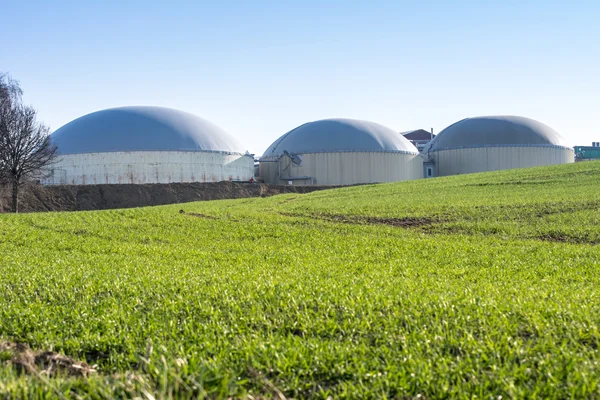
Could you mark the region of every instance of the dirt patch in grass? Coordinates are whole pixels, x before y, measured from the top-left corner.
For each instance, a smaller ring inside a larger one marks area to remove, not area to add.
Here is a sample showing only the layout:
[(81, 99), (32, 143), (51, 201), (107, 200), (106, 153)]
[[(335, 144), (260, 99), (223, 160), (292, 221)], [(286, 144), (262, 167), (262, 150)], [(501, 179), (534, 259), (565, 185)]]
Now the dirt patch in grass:
[(87, 376), (96, 373), (96, 369), (85, 363), (55, 352), (49, 351), (34, 351), (28, 346), (24, 344), (8, 342), (0, 342), (0, 351), (1, 359), (15, 366), (18, 371), (26, 374), (52, 376), (58, 375), (67, 376)]
[(440, 221), (434, 219), (422, 217), (382, 218), (384, 217), (351, 216), (336, 214), (323, 214), (315, 213), (308, 215), (293, 213), (281, 212), (280, 215), (295, 217), (307, 217), (334, 222), (357, 224), (364, 224), (385, 225), (397, 227), (408, 228), (427, 226), (440, 222)]
[(288, 203), (297, 199), (297, 197), (291, 197), (289, 198), (279, 202), (278, 204), (284, 204)]
[(217, 218), (213, 216), (203, 214), (199, 213), (187, 212), (182, 209), (180, 209), (178, 213), (183, 214), (194, 217), (208, 219), (216, 220)]
[(595, 211), (600, 209), (600, 202), (596, 201), (587, 201), (589, 202), (584, 202), (568, 203), (551, 206), (542, 207), (537, 211), (536, 216), (539, 217), (543, 217), (549, 215), (565, 213), (574, 213), (574, 212), (591, 210)]
[(587, 244), (596, 245), (600, 244), (600, 240), (596, 238), (583, 237), (579, 236), (572, 236), (561, 233), (548, 233), (535, 237), (540, 240), (559, 243), (582, 244)]
[(380, 218), (370, 217), (364, 219), (367, 223), (374, 224), (381, 224), (393, 226), (406, 228), (411, 227), (416, 227), (428, 225), (438, 222), (432, 219), (426, 218), (411, 217), (397, 218)]

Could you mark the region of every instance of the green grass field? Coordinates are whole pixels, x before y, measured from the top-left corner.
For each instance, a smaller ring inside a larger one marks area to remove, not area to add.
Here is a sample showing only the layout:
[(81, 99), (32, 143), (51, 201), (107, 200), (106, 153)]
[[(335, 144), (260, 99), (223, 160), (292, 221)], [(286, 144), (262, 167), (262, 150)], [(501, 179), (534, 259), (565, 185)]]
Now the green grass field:
[(149, 208), (91, 212), (0, 215), (0, 341), (27, 343), (33, 350), (52, 350), (98, 367), (89, 378), (21, 374), (6, 351), (0, 353), (0, 398), (194, 398), (206, 396), (220, 398), (485, 398), (600, 398), (600, 162), (587, 163), (479, 174), (252, 199), (192, 203)]

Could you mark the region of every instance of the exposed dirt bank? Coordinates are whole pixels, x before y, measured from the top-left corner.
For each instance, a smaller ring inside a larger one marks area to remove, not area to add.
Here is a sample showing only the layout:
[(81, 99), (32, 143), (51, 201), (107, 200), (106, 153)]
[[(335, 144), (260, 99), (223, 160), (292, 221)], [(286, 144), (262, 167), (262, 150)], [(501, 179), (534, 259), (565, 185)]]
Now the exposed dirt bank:
[[(19, 197), (19, 212), (94, 210), (137, 207), (179, 203), (208, 200), (262, 197), (285, 193), (303, 193), (332, 188), (331, 186), (294, 186), (223, 182), (217, 183), (185, 183), (137, 185), (131, 184), (63, 186), (51, 186), (29, 185), (22, 188)], [(11, 204), (10, 190), (6, 187), (0, 187), (0, 212), (9, 212)]]

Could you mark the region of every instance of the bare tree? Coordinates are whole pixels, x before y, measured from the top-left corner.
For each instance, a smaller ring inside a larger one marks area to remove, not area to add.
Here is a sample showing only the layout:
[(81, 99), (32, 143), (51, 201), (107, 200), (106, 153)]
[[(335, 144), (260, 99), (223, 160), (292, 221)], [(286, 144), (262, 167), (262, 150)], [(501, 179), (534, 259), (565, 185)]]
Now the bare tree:
[(17, 81), (13, 80), (8, 74), (4, 73), (0, 73), (0, 105), (10, 104), (11, 101), (20, 101), (21, 99), (22, 91)]
[(58, 154), (56, 146), (50, 141), (49, 128), (42, 123), (37, 121), (37, 111), (29, 106), (24, 106), (21, 101), (22, 92), (18, 84), (7, 75), (3, 73), (0, 77), (0, 183), (12, 185), (12, 212), (18, 212), (18, 195), (20, 186), (28, 179), (42, 178), (44, 174), (43, 169), (54, 162)]

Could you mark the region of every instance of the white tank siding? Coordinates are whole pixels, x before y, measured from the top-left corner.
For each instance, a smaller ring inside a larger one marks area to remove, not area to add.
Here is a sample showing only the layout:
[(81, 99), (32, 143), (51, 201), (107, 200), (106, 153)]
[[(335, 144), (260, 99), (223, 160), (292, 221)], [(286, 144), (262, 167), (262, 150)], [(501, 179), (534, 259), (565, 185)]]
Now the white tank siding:
[(574, 151), (560, 134), (548, 126), (538, 121), (525, 117), (501, 115), (467, 118), (459, 121), (447, 127), (428, 144), (423, 151), (423, 155), (430, 161), (435, 162), (435, 174), (440, 176), (508, 169), (530, 167), (574, 162)]
[(98, 184), (139, 184), (193, 182), (244, 181), (250, 180), (254, 175), (254, 161), (253, 156), (220, 152), (150, 151), (140, 151), (136, 152), (114, 152), (71, 154), (61, 156), (51, 169), (51, 175), (43, 182), (52, 185), (62, 184), (75, 185)]
[(389, 182), (418, 179), (423, 177), (422, 167), (422, 158), (416, 154), (392, 152), (321, 152), (323, 153), (301, 154), (302, 161), (300, 165), (294, 164), (288, 156), (281, 157), (278, 163), (276, 157), (264, 157), (259, 164), (259, 176), (265, 183), (276, 184), (288, 184), (290, 180), (293, 185), (347, 185), (363, 183), (370, 183)]
[(480, 147), (462, 148), (434, 151), (429, 153), (429, 158), (435, 162), (435, 176), (442, 176), (500, 170), (569, 163), (574, 162), (574, 151), (570, 148), (554, 146), (491, 146), (489, 147)]

